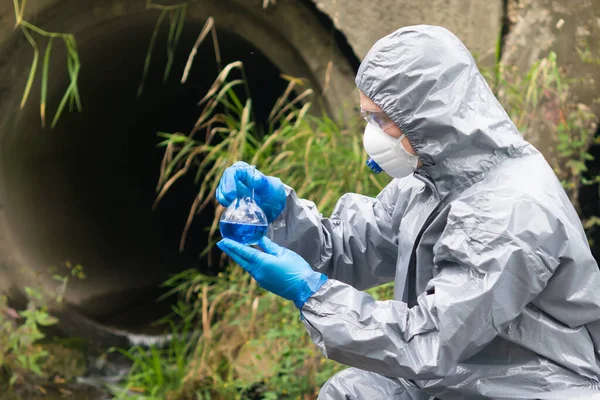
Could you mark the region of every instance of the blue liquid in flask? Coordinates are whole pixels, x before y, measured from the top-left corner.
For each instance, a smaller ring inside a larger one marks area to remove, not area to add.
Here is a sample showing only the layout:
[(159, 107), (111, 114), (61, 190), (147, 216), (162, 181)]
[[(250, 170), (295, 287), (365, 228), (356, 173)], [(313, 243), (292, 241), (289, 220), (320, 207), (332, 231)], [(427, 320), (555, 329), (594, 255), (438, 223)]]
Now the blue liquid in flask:
[(220, 218), (220, 232), (223, 237), (245, 245), (255, 245), (266, 234), (268, 227), (268, 222), (263, 210), (254, 202), (253, 197), (244, 197), (238, 198), (227, 207)]
[(257, 244), (260, 239), (266, 234), (268, 226), (265, 224), (251, 224), (238, 222), (220, 221), (220, 227), (221, 235), (225, 238), (230, 239), (245, 245), (252, 245)]

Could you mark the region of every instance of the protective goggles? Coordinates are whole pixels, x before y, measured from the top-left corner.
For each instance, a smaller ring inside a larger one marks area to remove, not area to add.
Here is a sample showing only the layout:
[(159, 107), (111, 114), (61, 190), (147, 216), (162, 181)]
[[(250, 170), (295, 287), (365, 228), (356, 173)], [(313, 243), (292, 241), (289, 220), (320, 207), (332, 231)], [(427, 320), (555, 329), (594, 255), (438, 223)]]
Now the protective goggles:
[(386, 115), (384, 111), (366, 111), (361, 108), (361, 115), (365, 120), (373, 125), (377, 126), (382, 129), (383, 129), (394, 123), (394, 122), (390, 117)]

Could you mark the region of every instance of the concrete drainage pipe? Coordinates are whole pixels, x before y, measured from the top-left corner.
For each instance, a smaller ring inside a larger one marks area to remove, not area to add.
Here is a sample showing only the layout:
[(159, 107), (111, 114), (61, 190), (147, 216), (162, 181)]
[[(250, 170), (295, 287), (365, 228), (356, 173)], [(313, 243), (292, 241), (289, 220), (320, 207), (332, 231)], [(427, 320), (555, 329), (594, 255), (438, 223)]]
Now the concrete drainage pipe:
[[(54, 130), (40, 128), (39, 93), (33, 92), (24, 110), (18, 108), (32, 56), (31, 48), (18, 30), (13, 30), (12, 5), (0, 5), (0, 37), (6, 38), (0, 45), (0, 247), (2, 268), (0, 279), (5, 290), (18, 289), (31, 284), (34, 275), (49, 291), (57, 284), (48, 268), (69, 262), (82, 264), (88, 277), (83, 281), (72, 280), (67, 291), (63, 328), (71, 333), (92, 337), (112, 337), (116, 327), (127, 333), (134, 332), (161, 314), (154, 302), (157, 285), (173, 273), (189, 267), (207, 268), (197, 256), (206, 240), (203, 226), (211, 221), (213, 210), (208, 209), (195, 221), (184, 252), (178, 252), (178, 242), (196, 189), (190, 181), (178, 185), (154, 213), (152, 209), (162, 150), (156, 148), (156, 131), (189, 131), (198, 115), (196, 104), (214, 80), (217, 69), (210, 40), (201, 46), (188, 82), (181, 86), (179, 79), (189, 52), (208, 16), (215, 17), (223, 63), (241, 60), (245, 65), (259, 120), (265, 118), (286, 84), (279, 76), (280, 72), (306, 78), (318, 92), (323, 90), (328, 62), (332, 62), (324, 104), (330, 111), (353, 99), (353, 68), (315, 12), (301, 2), (281, 2), (266, 11), (261, 8), (262, 1), (206, 0), (191, 3), (169, 85), (162, 85), (167, 33), (166, 26), (156, 43), (151, 70), (141, 99), (135, 99), (146, 52), (158, 12), (145, 9), (145, 0), (40, 1), (27, 19), (46, 29), (75, 33), (82, 65), (79, 84), (83, 105), (83, 113), (64, 113)], [(48, 99), (50, 110), (56, 107), (69, 80), (58, 45), (54, 51)]]

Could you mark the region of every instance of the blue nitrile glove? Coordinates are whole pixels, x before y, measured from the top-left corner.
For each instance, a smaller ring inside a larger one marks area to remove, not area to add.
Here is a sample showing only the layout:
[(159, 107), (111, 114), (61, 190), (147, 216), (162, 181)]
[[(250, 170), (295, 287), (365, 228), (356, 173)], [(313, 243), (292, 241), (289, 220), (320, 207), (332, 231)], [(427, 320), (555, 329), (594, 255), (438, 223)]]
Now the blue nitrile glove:
[(251, 196), (251, 189), (254, 189), (254, 199), (257, 204), (265, 213), (269, 223), (275, 220), (285, 208), (286, 199), (286, 195), (284, 186), (280, 179), (272, 176), (266, 176), (257, 169), (253, 172), (254, 168), (245, 162), (238, 161), (234, 164), (225, 170), (218, 187), (216, 191), (216, 197), (220, 204), (226, 207), (230, 205), (237, 197), (247, 196)]
[(313, 270), (303, 258), (294, 252), (275, 243), (265, 236), (259, 241), (259, 245), (265, 252), (238, 243), (229, 239), (223, 239), (217, 243), (218, 247), (249, 273), (258, 283), (261, 287), (279, 296), (292, 301), (300, 310), (309, 297), (317, 291), (327, 280), (327, 276)]

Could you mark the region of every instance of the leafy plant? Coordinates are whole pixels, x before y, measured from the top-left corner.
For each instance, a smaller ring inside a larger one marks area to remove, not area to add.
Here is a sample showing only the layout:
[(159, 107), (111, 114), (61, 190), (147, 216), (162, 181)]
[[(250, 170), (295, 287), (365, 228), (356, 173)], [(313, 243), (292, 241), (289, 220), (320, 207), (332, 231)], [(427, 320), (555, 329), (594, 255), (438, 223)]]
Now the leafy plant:
[[(68, 271), (66, 276), (55, 274), (53, 278), (61, 283), (52, 294), (34, 286), (28, 286), (24, 288), (27, 299), (27, 307), (23, 310), (19, 311), (9, 307), (6, 296), (0, 297), (0, 378), (7, 377), (10, 387), (17, 383), (31, 383), (33, 376), (40, 378), (47, 378), (50, 373), (66, 377), (70, 376), (71, 372), (81, 370), (82, 357), (78, 350), (70, 349), (53, 340), (48, 340), (44, 331), (45, 327), (54, 325), (59, 321), (50, 312), (51, 307), (61, 303), (69, 280), (74, 278), (84, 279), (85, 275), (81, 266), (67, 262), (65, 266)], [(37, 389), (43, 392), (43, 388), (38, 385)]]
[(82, 265), (78, 264), (74, 266), (69, 260), (65, 264), (66, 269), (70, 272), (66, 275), (53, 274), (52, 279), (62, 283), (57, 287), (55, 295), (55, 301), (62, 304), (66, 290), (68, 284), (71, 279), (76, 278), (81, 280), (86, 279), (86, 275), (83, 269)]
[[(10, 377), (9, 383), (11, 385), (23, 378), (25, 373), (32, 372), (41, 377), (43, 373), (38, 363), (49, 354), (38, 342), (46, 336), (41, 332), (40, 327), (56, 324), (57, 320), (49, 314), (47, 308), (41, 304), (42, 296), (40, 292), (30, 287), (26, 287), (25, 291), (29, 299), (27, 309), (17, 313), (13, 310), (8, 308), (5, 296), (0, 307), (0, 324), (2, 328), (0, 332), (0, 364)], [(16, 361), (17, 368), (12, 367), (11, 359)], [(14, 319), (22, 319), (21, 323), (15, 325)], [(12, 314), (12, 318), (6, 317)]]
[(81, 111), (82, 107), (77, 84), (80, 68), (80, 64), (74, 35), (67, 33), (49, 32), (38, 27), (23, 19), (27, 0), (13, 0), (16, 20), (16, 27), (20, 28), (23, 34), (34, 50), (34, 55), (28, 78), (20, 106), (23, 109), (28, 99), (37, 71), (40, 54), (39, 46), (35, 39), (33, 34), (48, 38), (46, 45), (42, 66), (40, 112), (42, 127), (46, 124), (48, 77), (52, 48), (54, 40), (62, 40), (67, 50), (67, 68), (70, 79), (70, 83), (65, 92), (59, 104), (55, 115), (51, 124), (51, 128), (55, 126), (64, 109), (68, 104), (71, 111), (76, 107), (78, 111)]

